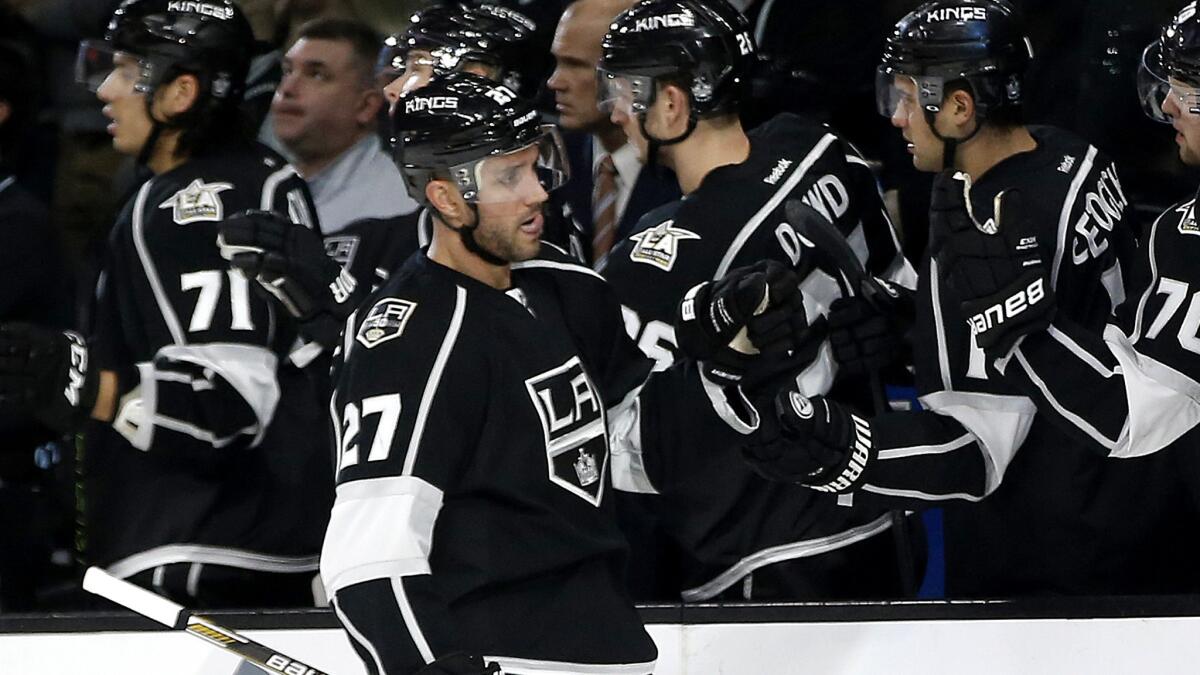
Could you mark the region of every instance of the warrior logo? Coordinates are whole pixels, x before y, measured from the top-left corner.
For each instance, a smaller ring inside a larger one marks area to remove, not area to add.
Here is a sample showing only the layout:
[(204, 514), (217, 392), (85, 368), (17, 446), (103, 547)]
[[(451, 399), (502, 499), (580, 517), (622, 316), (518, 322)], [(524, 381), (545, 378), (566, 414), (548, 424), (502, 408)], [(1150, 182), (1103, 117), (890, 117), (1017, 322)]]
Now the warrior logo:
[(361, 344), (369, 349), (401, 335), (417, 304), (407, 300), (389, 297), (380, 300), (374, 304), (359, 327), (356, 339)]
[(652, 228), (630, 236), (636, 243), (630, 253), (630, 259), (635, 262), (649, 264), (668, 272), (672, 269), (678, 253), (678, 241), (693, 239), (699, 240), (701, 237), (696, 233), (673, 226), (673, 220), (668, 220)]
[(587, 375), (578, 357), (573, 357), (563, 365), (527, 380), (526, 387), (543, 427), (549, 480), (597, 507), (602, 503), (609, 452), (604, 407), (598, 391)]
[(187, 186), (159, 205), (161, 209), (172, 208), (174, 222), (181, 225), (196, 222), (217, 222), (223, 220), (224, 216), (223, 204), (218, 193), (234, 188), (231, 183), (205, 183), (200, 179), (195, 179)]

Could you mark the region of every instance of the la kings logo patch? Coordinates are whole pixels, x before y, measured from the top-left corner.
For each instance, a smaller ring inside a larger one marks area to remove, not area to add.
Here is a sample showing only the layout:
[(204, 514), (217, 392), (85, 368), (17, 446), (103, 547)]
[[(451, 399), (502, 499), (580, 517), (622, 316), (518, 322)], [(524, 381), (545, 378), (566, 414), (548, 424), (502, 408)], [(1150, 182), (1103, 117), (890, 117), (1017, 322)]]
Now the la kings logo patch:
[(543, 427), (549, 479), (555, 484), (595, 506), (599, 506), (603, 498), (609, 452), (604, 408), (598, 390), (588, 377), (578, 357), (573, 357), (562, 365), (526, 381), (526, 387)]
[(397, 298), (383, 298), (373, 305), (360, 325), (356, 338), (358, 342), (368, 349), (374, 348), (382, 343), (400, 336), (417, 305), (413, 302)]
[(1198, 226), (1195, 217), (1195, 209), (1194, 200), (1177, 207), (1176, 211), (1181, 214), (1178, 226), (1178, 231), (1182, 234), (1200, 235), (1200, 226)]
[(343, 235), (341, 236), (329, 236), (324, 239), (325, 252), (327, 256), (346, 269), (352, 265), (359, 243), (359, 237), (355, 235)]
[(224, 220), (224, 208), (218, 193), (234, 188), (231, 183), (220, 182), (216, 183), (205, 183), (200, 179), (195, 179), (187, 186), (159, 205), (160, 209), (173, 208), (173, 219), (175, 223), (183, 225), (195, 222), (212, 222)]
[(690, 231), (674, 227), (674, 220), (668, 220), (652, 228), (630, 236), (636, 243), (629, 255), (632, 261), (651, 265), (668, 272), (671, 271), (678, 256), (678, 246), (680, 241), (693, 239), (697, 240), (701, 239), (700, 235)]

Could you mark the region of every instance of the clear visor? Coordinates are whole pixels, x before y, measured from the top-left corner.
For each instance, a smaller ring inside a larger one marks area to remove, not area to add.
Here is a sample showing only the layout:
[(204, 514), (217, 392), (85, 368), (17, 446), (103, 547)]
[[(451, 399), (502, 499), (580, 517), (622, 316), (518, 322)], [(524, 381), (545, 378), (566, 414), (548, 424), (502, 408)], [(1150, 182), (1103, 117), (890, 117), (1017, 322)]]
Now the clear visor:
[(562, 186), (569, 179), (569, 166), (561, 137), (553, 125), (542, 125), (537, 140), (517, 150), (454, 166), (450, 170), (452, 179), (459, 188), (465, 200), (474, 203), (497, 203), (508, 202), (533, 203), (545, 200), (547, 194)]
[(439, 62), (429, 51), (417, 49), (401, 50), (397, 48), (385, 47), (381, 54), (377, 71), (377, 77), (384, 85), (385, 96), (393, 102), (403, 95), (425, 86), (434, 75)]
[(914, 111), (923, 111), (938, 112), (943, 98), (943, 83), (941, 77), (918, 77), (896, 72), (888, 66), (878, 66), (876, 73), (876, 100), (878, 113), (887, 118), (903, 117)]
[(1164, 112), (1163, 106), (1168, 97), (1173, 97), (1179, 110), (1194, 115), (1200, 115), (1200, 89), (1170, 78), (1162, 67), (1160, 55), (1160, 43), (1156, 41), (1148, 46), (1143, 52), (1137, 75), (1137, 88), (1139, 101), (1145, 114), (1153, 120), (1163, 123), (1171, 123), (1171, 116)]
[(653, 78), (645, 76), (624, 75), (597, 69), (597, 103), (600, 110), (609, 114), (617, 110), (631, 117), (645, 111), (653, 104), (655, 89)]
[(75, 64), (76, 81), (86, 86), (88, 90), (94, 93), (98, 92), (102, 86), (119, 87), (114, 93), (148, 92), (152, 89), (157, 68), (152, 61), (124, 52), (115, 50), (110, 43), (94, 40), (81, 41)]

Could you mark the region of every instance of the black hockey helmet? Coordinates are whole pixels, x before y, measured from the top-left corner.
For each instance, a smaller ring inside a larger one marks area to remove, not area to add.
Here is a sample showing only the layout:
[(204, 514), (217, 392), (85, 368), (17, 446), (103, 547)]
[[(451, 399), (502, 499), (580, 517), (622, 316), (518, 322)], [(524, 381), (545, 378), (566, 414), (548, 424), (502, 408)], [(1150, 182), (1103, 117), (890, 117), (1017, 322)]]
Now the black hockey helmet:
[(1170, 123), (1170, 118), (1163, 111), (1161, 106), (1165, 96), (1176, 95), (1181, 108), (1195, 115), (1200, 115), (1200, 16), (1197, 11), (1197, 2), (1188, 3), (1162, 30), (1159, 39), (1149, 44), (1143, 52), (1137, 80), (1139, 99), (1145, 112), (1150, 118), (1160, 122)]
[(538, 147), (535, 177), (548, 193), (567, 181), (569, 167), (557, 128), (543, 124), (533, 104), (506, 87), (476, 74), (458, 71), (431, 79), (425, 87), (409, 92), (400, 98), (391, 115), (393, 159), (403, 175), (411, 195), (428, 206), (424, 188), (433, 179), (444, 179), (453, 181), (468, 203), (500, 201), (512, 198), (503, 194), (489, 194), (483, 178), (487, 160)]
[(470, 63), (482, 64), (488, 68), (493, 79), (518, 93), (536, 84), (531, 77), (525, 77), (518, 68), (532, 50), (531, 39), (538, 26), (521, 12), (490, 4), (471, 6), (461, 4), (429, 7), (413, 14), (408, 29), (387, 38), (379, 56), (377, 67), (380, 76), (390, 81), (416, 69), (429, 75), (442, 75), (457, 70)]
[(253, 33), (243, 13), (232, 0), (183, 1), (179, 0), (124, 0), (112, 16), (102, 41), (84, 40), (79, 51), (76, 69), (77, 79), (96, 92), (112, 68), (112, 57), (117, 51), (139, 58), (140, 76), (134, 88), (149, 95), (162, 83), (183, 73), (195, 74), (200, 80), (203, 94), (221, 102), (239, 103), (245, 86), (246, 73), (255, 45)]
[(616, 17), (602, 41), (602, 55), (598, 69), (598, 100), (603, 108), (609, 109), (620, 101), (629, 106), (631, 114), (640, 114), (653, 105), (660, 80), (678, 84), (687, 92), (693, 118), (736, 112), (754, 68), (756, 49), (747, 19), (725, 0), (643, 0)]
[(968, 83), (977, 108), (983, 115), (1000, 108), (1020, 105), (1022, 77), (1033, 56), (1032, 47), (1024, 33), (1020, 16), (1006, 0), (936, 0), (922, 5), (899, 21), (886, 41), (877, 81), (877, 100), (881, 114), (891, 118), (897, 103), (893, 83), (897, 75), (911, 77), (917, 85), (920, 107), (928, 113), (939, 112), (943, 100), (945, 85), (962, 80)]

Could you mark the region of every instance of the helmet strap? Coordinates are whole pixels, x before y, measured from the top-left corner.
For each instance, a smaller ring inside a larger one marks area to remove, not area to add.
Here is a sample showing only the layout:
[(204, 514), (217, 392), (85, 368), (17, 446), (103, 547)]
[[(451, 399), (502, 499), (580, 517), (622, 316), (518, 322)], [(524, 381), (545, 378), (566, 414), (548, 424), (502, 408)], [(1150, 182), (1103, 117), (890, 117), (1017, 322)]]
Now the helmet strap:
[(145, 102), (146, 112), (152, 124), (150, 131), (135, 160), (136, 164), (143, 166), (147, 166), (162, 133), (166, 125), (155, 117), (152, 108), (155, 90), (145, 94)]
[(660, 148), (677, 144), (689, 138), (697, 126), (697, 119), (694, 113), (689, 115), (687, 127), (683, 133), (673, 138), (667, 139), (660, 139), (655, 137), (648, 132), (646, 125), (647, 112), (643, 111), (638, 117), (640, 131), (648, 143), (646, 167), (651, 168), (655, 167), (658, 162)]
[(925, 117), (932, 134), (943, 143), (943, 170), (951, 170), (955, 168), (955, 160), (958, 146), (974, 138), (983, 127), (984, 119), (980, 113), (976, 112), (976, 124), (973, 130), (966, 136), (962, 138), (954, 138), (943, 136), (936, 128), (935, 121), (936, 113), (925, 109)]
[(480, 223), (480, 216), (477, 204), (468, 202), (467, 205), (474, 215), (474, 224), (464, 224), (456, 228), (448, 224), (447, 219), (439, 210), (438, 214), (442, 223), (458, 234), (465, 248), (488, 264), (499, 267), (507, 266), (509, 262), (484, 249), (475, 239), (474, 234)]

